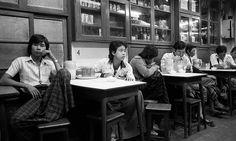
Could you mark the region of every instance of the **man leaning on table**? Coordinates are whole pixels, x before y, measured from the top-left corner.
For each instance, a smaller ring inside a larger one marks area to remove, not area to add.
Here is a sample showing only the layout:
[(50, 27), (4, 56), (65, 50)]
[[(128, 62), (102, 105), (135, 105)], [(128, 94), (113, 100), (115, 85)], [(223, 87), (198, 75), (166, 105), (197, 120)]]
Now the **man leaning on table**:
[[(227, 47), (222, 45), (219, 45), (216, 49), (215, 53), (211, 54), (210, 59), (211, 69), (236, 69), (236, 65), (233, 58), (230, 54), (227, 54)], [(218, 87), (220, 88), (221, 92), (220, 97), (221, 95), (221, 98), (226, 100), (227, 98), (228, 85), (226, 79), (222, 77), (217, 77)]]

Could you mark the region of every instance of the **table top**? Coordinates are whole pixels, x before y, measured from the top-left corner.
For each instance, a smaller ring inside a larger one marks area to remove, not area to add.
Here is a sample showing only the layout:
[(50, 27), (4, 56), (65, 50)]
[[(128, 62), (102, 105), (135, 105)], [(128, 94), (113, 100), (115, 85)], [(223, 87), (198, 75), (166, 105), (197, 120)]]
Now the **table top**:
[(0, 98), (4, 98), (13, 96), (17, 96), (19, 94), (19, 90), (18, 92), (14, 87), (10, 86), (0, 86)]
[(201, 71), (206, 72), (236, 72), (236, 69), (200, 69)]
[(165, 77), (171, 77), (186, 78), (201, 77), (203, 77), (207, 75), (208, 74), (202, 73), (174, 73), (170, 74), (161, 74)]
[(97, 78), (93, 79), (75, 79), (70, 81), (71, 85), (76, 86), (88, 88), (90, 88), (102, 90), (106, 90), (118, 88), (121, 88), (133, 86), (139, 86), (147, 84), (145, 83), (147, 82), (133, 81), (127, 81), (119, 79), (113, 78), (114, 79), (108, 78)]

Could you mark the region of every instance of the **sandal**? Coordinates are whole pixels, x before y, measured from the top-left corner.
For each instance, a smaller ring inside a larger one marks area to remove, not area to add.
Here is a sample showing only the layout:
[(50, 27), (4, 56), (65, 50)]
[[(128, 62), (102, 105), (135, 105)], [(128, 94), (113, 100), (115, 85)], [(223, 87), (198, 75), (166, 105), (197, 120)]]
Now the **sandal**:
[(153, 130), (151, 131), (151, 135), (156, 136), (158, 136), (159, 133)]

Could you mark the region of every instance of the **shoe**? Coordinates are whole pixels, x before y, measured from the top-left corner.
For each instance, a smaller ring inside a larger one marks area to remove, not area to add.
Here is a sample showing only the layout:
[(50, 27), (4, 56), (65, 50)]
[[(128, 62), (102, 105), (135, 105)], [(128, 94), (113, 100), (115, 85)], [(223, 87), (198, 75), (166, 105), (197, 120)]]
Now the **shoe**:
[(159, 135), (157, 131), (153, 130), (151, 130), (151, 135), (156, 136), (158, 136)]
[(210, 113), (212, 116), (226, 115), (227, 113), (223, 111), (221, 111), (214, 109), (215, 110), (211, 110)]
[(215, 127), (215, 125), (213, 121), (206, 119), (205, 118), (205, 122), (203, 119), (201, 119), (201, 123), (205, 123), (204, 122), (209, 126), (211, 127)]
[(215, 102), (215, 107), (214, 108), (221, 111), (226, 111), (226, 112), (230, 110), (230, 108), (225, 106), (222, 104), (218, 102)]
[(161, 129), (159, 127), (156, 123), (153, 123), (153, 130), (157, 131)]

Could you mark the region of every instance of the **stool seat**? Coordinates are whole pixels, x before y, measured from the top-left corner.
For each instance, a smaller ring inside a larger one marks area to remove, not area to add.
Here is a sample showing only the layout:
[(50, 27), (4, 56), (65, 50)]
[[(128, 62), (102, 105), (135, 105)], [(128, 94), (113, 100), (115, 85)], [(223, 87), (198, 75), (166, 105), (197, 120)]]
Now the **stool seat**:
[(171, 111), (171, 104), (156, 103), (150, 103), (144, 108), (147, 110), (162, 111)]
[[(121, 120), (125, 114), (121, 112), (117, 112), (113, 113), (107, 116), (106, 122), (107, 124), (107, 128), (106, 126), (107, 134), (109, 129), (112, 125), (113, 125), (117, 124), (118, 128), (119, 141), (122, 141), (123, 140), (122, 137), (123, 136), (121, 126)], [(89, 119), (97, 121), (102, 120), (102, 117), (101, 116), (93, 115), (87, 115), (87, 119), (88, 117)], [(93, 141), (94, 139), (93, 137), (94, 135), (93, 125), (90, 121), (90, 139), (88, 140)]]
[(40, 124), (38, 125), (38, 129), (52, 128), (55, 127), (66, 126), (70, 125), (70, 121), (66, 118), (63, 118), (52, 122)]
[[(171, 110), (171, 104), (157, 103), (148, 103), (146, 107), (145, 108), (147, 115), (147, 140), (150, 141), (151, 139), (151, 137), (156, 139), (161, 140), (169, 141), (170, 139), (169, 121), (169, 114)], [(155, 116), (162, 116), (164, 120), (164, 130), (161, 131), (164, 131), (164, 135), (162, 136), (151, 136), (151, 131), (153, 128), (153, 120), (155, 120)]]
[(39, 131), (39, 140), (42, 141), (44, 140), (44, 135), (46, 135), (54, 133), (62, 133), (63, 135), (63, 137), (64, 141), (69, 141), (69, 131), (68, 126), (70, 125), (70, 121), (66, 118), (62, 118), (58, 120), (52, 122), (39, 124), (37, 127), (38, 127)]
[[(193, 104), (201, 102), (201, 100), (199, 99), (191, 98), (187, 98), (186, 101), (187, 104)], [(178, 102), (183, 102), (183, 99), (176, 99), (173, 101)]]

